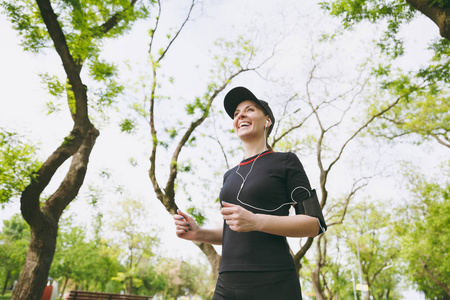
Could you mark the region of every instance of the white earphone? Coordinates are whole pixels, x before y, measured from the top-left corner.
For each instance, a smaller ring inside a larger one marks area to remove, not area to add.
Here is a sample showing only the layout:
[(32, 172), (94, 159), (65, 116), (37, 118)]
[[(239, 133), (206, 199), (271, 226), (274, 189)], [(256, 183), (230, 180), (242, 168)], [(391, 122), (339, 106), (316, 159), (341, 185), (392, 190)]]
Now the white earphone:
[(266, 126), (264, 127), (269, 127), (269, 122), (270, 121), (266, 120)]

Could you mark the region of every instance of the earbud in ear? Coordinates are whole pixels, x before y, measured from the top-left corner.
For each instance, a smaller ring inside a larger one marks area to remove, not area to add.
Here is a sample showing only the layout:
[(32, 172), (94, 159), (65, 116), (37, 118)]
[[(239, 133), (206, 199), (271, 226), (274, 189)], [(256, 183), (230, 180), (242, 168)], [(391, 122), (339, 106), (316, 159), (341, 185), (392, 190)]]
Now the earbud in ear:
[(269, 127), (269, 122), (270, 121), (266, 120), (266, 126), (264, 127)]

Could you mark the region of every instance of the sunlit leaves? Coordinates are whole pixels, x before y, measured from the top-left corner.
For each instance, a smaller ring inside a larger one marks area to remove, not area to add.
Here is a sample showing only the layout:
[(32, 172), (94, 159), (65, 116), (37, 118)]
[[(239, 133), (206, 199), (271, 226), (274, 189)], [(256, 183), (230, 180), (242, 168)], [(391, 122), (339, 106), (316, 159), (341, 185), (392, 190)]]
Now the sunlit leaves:
[(415, 14), (415, 10), (405, 1), (399, 0), (334, 0), (332, 1), (326, 1), (321, 3), (321, 7), (332, 15), (341, 18), (343, 26), (347, 29), (351, 28), (357, 24), (366, 21), (377, 24), (381, 21), (387, 21), (387, 26), (383, 38), (378, 42), (378, 46), (386, 53), (394, 57), (398, 57), (404, 53), (403, 42), (397, 35), (402, 24), (408, 23), (412, 20)]
[(50, 277), (70, 280), (79, 284), (86, 282), (94, 283), (101, 289), (105, 288), (106, 283), (110, 281), (112, 276), (116, 274), (121, 267), (117, 257), (117, 252), (114, 247), (109, 246), (103, 241), (96, 242), (88, 239), (86, 229), (82, 227), (78, 227), (71, 224), (71, 219), (63, 219), (59, 229), (57, 246), (55, 255), (50, 272)]
[[(43, 83), (46, 87), (50, 95), (51, 95), (57, 98), (61, 98), (65, 94), (66, 88), (65, 84), (64, 84), (59, 80), (57, 76), (54, 75), (52, 76), (47, 73), (43, 74), (40, 74), (41, 79)], [(60, 111), (60, 107), (61, 103), (54, 102), (49, 100), (46, 104), (47, 108), (47, 113), (49, 114)]]
[(32, 0), (28, 0), (24, 1), (2, 1), (1, 5), (12, 22), (14, 30), (17, 30), (22, 39), (22, 45), (26, 51), (37, 52), (44, 47), (48, 47), (50, 38), (45, 28), (45, 26), (39, 12), (36, 2)]
[[(444, 180), (444, 184), (441, 185), (435, 182), (428, 182), (420, 175), (410, 170), (408, 172), (412, 192), (408, 204), (408, 214), (404, 214), (402, 220), (398, 222), (398, 231), (400, 234), (402, 246), (402, 257), (407, 261), (407, 275), (418, 285), (419, 289), (423, 291), (428, 299), (442, 299), (448, 296), (442, 287), (450, 285), (450, 258), (448, 254), (450, 251), (450, 219), (450, 186), (448, 180)], [(449, 174), (447, 169), (443, 169), (442, 178), (448, 178)]]
[(118, 71), (117, 66), (115, 65), (102, 60), (99, 60), (95, 59), (97, 60), (92, 60), (89, 66), (90, 71), (90, 75), (94, 80), (99, 81), (105, 81), (106, 79), (111, 77), (117, 75)]
[(127, 119), (129, 118), (125, 119), (119, 124), (119, 126), (121, 131), (127, 133), (132, 133), (135, 131), (136, 125), (136, 121), (131, 119)]
[[(134, 1), (124, 0), (119, 0), (99, 1), (95, 0), (87, 1), (82, 1), (72, 0), (70, 1), (60, 1), (54, 4), (54, 8), (63, 31), (65, 35), (74, 58), (83, 60), (94, 53), (98, 52), (103, 37), (116, 37), (124, 33), (129, 28), (132, 23), (138, 19), (147, 17), (149, 14), (149, 7), (154, 2), (146, 3), (138, 3), (133, 8), (130, 4)], [(23, 43), (26, 49), (35, 52), (47, 45), (46, 43), (49, 39), (37, 6), (35, 1), (5, 1), (1, 3), (15, 27), (23, 37)], [(121, 21), (111, 28), (108, 22), (114, 21), (114, 18)]]
[(222, 53), (219, 55), (215, 55), (214, 58), (216, 60), (217, 70), (217, 74), (222, 78), (226, 78), (231, 74), (237, 71), (248, 68), (250, 63), (256, 54), (256, 50), (251, 40), (247, 39), (240, 35), (236, 41), (229, 41), (222, 39), (217, 40), (215, 44), (218, 53)]
[(0, 128), (0, 202), (2, 205), (20, 194), (33, 177), (33, 173), (37, 170), (39, 164), (36, 158), (35, 152), (36, 150), (34, 146), (16, 133), (10, 132)]
[[(448, 107), (450, 76), (450, 41), (443, 39), (436, 40), (430, 45), (429, 49), (434, 51), (434, 55), (427, 66), (415, 67), (415, 71), (405, 71), (394, 68), (396, 58), (405, 53), (399, 31), (401, 26), (411, 21), (417, 11), (404, 0), (334, 0), (321, 3), (322, 7), (332, 15), (341, 18), (343, 27), (347, 29), (353, 27), (357, 24), (365, 21), (377, 24), (382, 21), (387, 23), (384, 35), (378, 42), (382, 55), (390, 58), (387, 62), (379, 64), (372, 72), (378, 79), (380, 91), (379, 97), (375, 97), (368, 112), (373, 114), (381, 108), (385, 108), (396, 99), (400, 99), (398, 104), (384, 115), (378, 125), (370, 129), (376, 136), (383, 136), (390, 139), (412, 133), (421, 135), (421, 140), (433, 138), (440, 143), (450, 147), (449, 129), (448, 125), (449, 113)], [(426, 1), (423, 5), (443, 5), (440, 1)]]
[(93, 103), (99, 106), (96, 109), (100, 111), (102, 107), (106, 107), (112, 105), (114, 102), (117, 96), (123, 92), (124, 88), (125, 87), (114, 80), (112, 80), (107, 83), (106, 88), (100, 89), (99, 90), (94, 92), (95, 97)]
[(197, 97), (193, 103), (188, 103), (186, 106), (186, 111), (188, 115), (193, 115), (197, 109), (201, 111), (201, 113), (207, 112), (206, 111), (207, 107), (204, 101), (201, 100), (201, 98)]
[(24, 263), (28, 245), (30, 236), (30, 230), (29, 226), (22, 217), (20, 214), (14, 214), (11, 219), (3, 221), (3, 226), (0, 235), (0, 261), (3, 261), (0, 265), (0, 279), (2, 283), (6, 285), (7, 283), (12, 284), (18, 277)]
[(206, 220), (206, 219), (205, 215), (196, 207), (194, 206), (187, 208), (187, 213), (194, 217), (195, 221), (197, 222), (199, 226), (203, 226)]

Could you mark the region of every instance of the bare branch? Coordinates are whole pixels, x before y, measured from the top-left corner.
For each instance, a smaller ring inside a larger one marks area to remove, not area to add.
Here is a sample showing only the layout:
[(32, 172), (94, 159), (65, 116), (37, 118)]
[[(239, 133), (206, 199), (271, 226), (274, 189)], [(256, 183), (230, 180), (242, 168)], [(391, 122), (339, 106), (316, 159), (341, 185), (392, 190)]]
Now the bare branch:
[[(339, 220), (328, 224), (326, 225), (329, 227), (339, 224), (343, 224), (342, 223), (345, 217), (348, 207), (350, 201), (356, 193), (358, 191), (364, 187), (367, 186), (369, 177), (362, 177), (357, 180), (353, 183), (352, 188), (349, 194), (347, 195), (342, 213)], [(359, 183), (364, 180), (365, 180), (365, 182), (359, 185), (358, 183)]]
[(224, 158), (226, 165), (227, 169), (230, 169), (230, 167), (226, 153), (222, 143), (221, 143), (217, 133), (216, 126), (216, 121), (214, 111), (215, 110), (211, 109), (212, 115), (213, 124), (214, 132), (214, 136), (206, 134), (205, 135), (217, 142), (220, 148)]
[(450, 148), (450, 142), (447, 138), (446, 141), (447, 139), (447, 143), (443, 140), (438, 137), (440, 136), (435, 135), (437, 134), (431, 133), (429, 134), (434, 138), (441, 144), (449, 148)]
[(303, 126), (303, 125), (309, 118), (312, 114), (311, 112), (308, 116), (307, 116), (297, 124), (296, 125), (291, 127), (279, 136), (273, 139), (272, 144), (271, 146), (274, 147), (276, 143), (277, 143), (286, 136), (293, 131)]
[(336, 158), (332, 161), (328, 167), (327, 171), (329, 171), (332, 167), (340, 158), (344, 150), (350, 141), (354, 139), (360, 132), (369, 126), (371, 122), (380, 117), (397, 105), (403, 98), (409, 95), (421, 87), (416, 87), (418, 88), (413, 89), (406, 93), (398, 97), (394, 102), (390, 104), (385, 108), (375, 114), (364, 123), (361, 127), (356, 130), (350, 138), (345, 141), (340, 150)]
[(148, 51), (151, 56), (152, 54), (152, 48), (155, 34), (157, 30), (159, 25), (159, 21), (161, 16), (161, 4), (160, 0), (157, 0), (158, 8), (158, 13), (156, 17), (156, 21), (155, 25), (153, 29), (151, 29), (151, 37), (149, 45), (149, 51)]
[[(187, 22), (190, 18), (191, 13), (195, 5), (195, 0), (192, 0), (191, 5), (189, 9), (188, 13), (184, 21), (178, 30), (165, 49), (161, 54), (159, 58), (157, 59), (157, 63), (158, 63), (162, 60), (169, 49), (184, 27)], [(158, 2), (159, 4), (159, 1)]]

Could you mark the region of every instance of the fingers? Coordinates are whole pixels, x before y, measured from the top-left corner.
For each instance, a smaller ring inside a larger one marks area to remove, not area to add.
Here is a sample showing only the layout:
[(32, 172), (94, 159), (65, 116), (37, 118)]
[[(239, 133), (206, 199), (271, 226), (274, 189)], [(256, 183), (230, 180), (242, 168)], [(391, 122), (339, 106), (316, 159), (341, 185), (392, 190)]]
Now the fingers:
[(192, 218), (188, 215), (179, 210), (177, 210), (177, 214), (173, 215), (175, 226), (176, 224), (176, 232), (178, 236), (184, 232), (187, 232), (193, 229), (191, 227)]
[(179, 209), (177, 209), (177, 211), (178, 215), (179, 215), (184, 218), (186, 219), (190, 217), (189, 215), (183, 212)]
[(227, 215), (231, 215), (238, 212), (240, 208), (240, 206), (225, 202), (222, 201), (223, 207), (221, 210), (221, 214), (225, 217)]
[(241, 206), (225, 202), (222, 201), (223, 207), (221, 210), (222, 217), (231, 230), (239, 232), (246, 232), (254, 230), (254, 214), (242, 207)]

